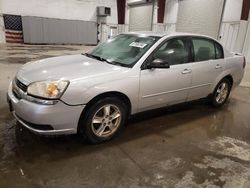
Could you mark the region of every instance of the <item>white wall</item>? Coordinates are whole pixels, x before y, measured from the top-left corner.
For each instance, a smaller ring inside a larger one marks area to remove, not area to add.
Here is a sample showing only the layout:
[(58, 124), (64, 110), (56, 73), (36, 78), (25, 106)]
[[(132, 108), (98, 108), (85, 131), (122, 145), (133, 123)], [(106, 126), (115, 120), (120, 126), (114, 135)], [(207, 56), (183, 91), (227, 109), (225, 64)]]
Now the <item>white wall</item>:
[(104, 6), (111, 7), (111, 16), (107, 16), (107, 23), (117, 24), (117, 9), (116, 0), (2, 0), (2, 9), (3, 13), (11, 14), (15, 14), (25, 16), (34, 16), (65, 19), (75, 20), (96, 21), (96, 6)]
[(4, 25), (3, 17), (1, 16), (1, 12), (0, 14), (0, 43), (5, 43), (5, 38)]
[(178, 0), (166, 0), (165, 8), (165, 12), (164, 23), (175, 23), (177, 22), (178, 8), (179, 5)]
[(242, 52), (244, 42), (247, 29), (247, 23), (244, 22), (246, 21), (240, 21), (243, 0), (226, 0), (225, 8), (224, 12), (221, 26), (220, 31), (220, 37), (219, 41), (223, 44), (223, 46), (229, 50), (229, 51)]
[(243, 0), (226, 0), (225, 8), (223, 18), (223, 22), (229, 22), (240, 21), (241, 13), (242, 8)]
[(4, 27), (4, 23), (2, 15), (2, 0), (0, 0), (0, 43), (5, 43), (5, 36)]

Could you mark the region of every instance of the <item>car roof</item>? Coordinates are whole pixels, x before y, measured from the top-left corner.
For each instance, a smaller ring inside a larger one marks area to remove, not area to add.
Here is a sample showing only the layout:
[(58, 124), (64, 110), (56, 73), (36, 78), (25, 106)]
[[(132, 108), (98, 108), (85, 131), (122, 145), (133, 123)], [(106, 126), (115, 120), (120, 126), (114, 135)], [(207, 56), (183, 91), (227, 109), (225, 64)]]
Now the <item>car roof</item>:
[(126, 32), (122, 34), (134, 34), (138, 35), (151, 36), (159, 37), (172, 36), (195, 36), (209, 38), (215, 40), (217, 40), (209, 36), (200, 34), (196, 34), (183, 32), (161, 32), (145, 31), (138, 31), (136, 32)]

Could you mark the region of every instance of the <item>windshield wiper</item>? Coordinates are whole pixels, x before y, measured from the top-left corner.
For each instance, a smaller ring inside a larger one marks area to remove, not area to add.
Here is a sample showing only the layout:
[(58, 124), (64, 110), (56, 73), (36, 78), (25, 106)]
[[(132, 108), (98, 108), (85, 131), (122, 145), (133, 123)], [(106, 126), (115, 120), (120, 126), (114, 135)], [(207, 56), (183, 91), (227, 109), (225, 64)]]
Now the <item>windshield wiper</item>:
[(82, 55), (84, 55), (88, 57), (94, 58), (98, 60), (107, 62), (108, 63), (114, 65), (118, 65), (124, 67), (129, 67), (129, 65), (123, 64), (115, 61), (111, 61), (107, 59), (103, 58), (102, 57), (87, 53), (82, 53)]
[(105, 61), (105, 59), (99, 56), (94, 55), (89, 53), (82, 53), (82, 55), (84, 55), (88, 57), (94, 58), (101, 61)]
[(110, 64), (115, 65), (121, 66), (124, 67), (129, 67), (129, 65), (128, 65), (114, 61), (110, 61), (106, 59), (104, 61)]

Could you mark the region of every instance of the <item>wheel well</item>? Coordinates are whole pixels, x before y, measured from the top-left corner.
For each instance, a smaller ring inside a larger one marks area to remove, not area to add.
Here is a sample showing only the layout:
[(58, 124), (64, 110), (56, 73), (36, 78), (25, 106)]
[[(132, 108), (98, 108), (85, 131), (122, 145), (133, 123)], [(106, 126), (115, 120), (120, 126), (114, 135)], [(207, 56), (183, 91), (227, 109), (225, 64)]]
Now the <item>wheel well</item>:
[(232, 88), (233, 84), (233, 77), (230, 75), (226, 75), (228, 76), (223, 77), (229, 80)]
[(215, 91), (216, 87), (220, 81), (226, 78), (227, 79), (228, 79), (231, 85), (231, 89), (233, 85), (233, 77), (229, 74), (227, 75), (220, 80), (219, 81), (217, 84), (216, 86), (215, 84), (215, 88), (214, 86), (212, 93), (210, 93), (207, 97), (207, 98), (211, 98)]
[[(130, 115), (131, 111), (131, 103), (129, 98), (124, 94), (120, 92), (105, 92), (107, 93), (103, 93), (96, 96), (87, 103), (85, 108), (83, 110), (79, 119), (79, 121), (80, 123), (81, 118), (83, 118), (85, 113), (87, 112), (91, 105), (95, 103), (97, 101), (103, 98), (108, 97), (116, 97), (121, 100), (127, 104), (128, 104), (128, 115)], [(78, 126), (79, 124), (78, 122)]]

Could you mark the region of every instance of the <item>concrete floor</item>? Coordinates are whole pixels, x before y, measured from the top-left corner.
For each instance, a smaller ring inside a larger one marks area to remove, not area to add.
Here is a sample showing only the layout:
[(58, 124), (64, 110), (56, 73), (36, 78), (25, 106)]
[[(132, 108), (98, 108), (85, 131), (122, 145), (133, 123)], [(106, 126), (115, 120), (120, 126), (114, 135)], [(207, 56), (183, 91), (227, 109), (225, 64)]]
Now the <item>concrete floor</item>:
[[(15, 121), (9, 112), (5, 100), (8, 84), (19, 67), (27, 61), (63, 54), (73, 54), (90, 49), (92, 47), (78, 46), (37, 46), (4, 45), (0, 47), (0, 158), (0, 187), (68, 187), (72, 188), (87, 187), (208, 187), (223, 187), (236, 188), (240, 187), (249, 188), (250, 184), (250, 89), (246, 87), (239, 87), (233, 91), (229, 102), (222, 108), (216, 110), (202, 102), (198, 102), (140, 114), (132, 118), (123, 133), (116, 139), (100, 145), (87, 145), (77, 136), (66, 136), (53, 138), (39, 137), (30, 133), (26, 130), (15, 126)], [(248, 83), (246, 79), (243, 83)]]

